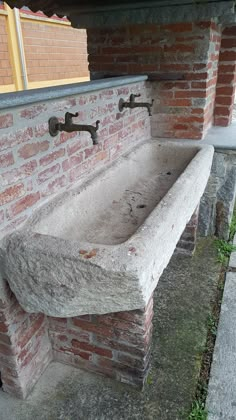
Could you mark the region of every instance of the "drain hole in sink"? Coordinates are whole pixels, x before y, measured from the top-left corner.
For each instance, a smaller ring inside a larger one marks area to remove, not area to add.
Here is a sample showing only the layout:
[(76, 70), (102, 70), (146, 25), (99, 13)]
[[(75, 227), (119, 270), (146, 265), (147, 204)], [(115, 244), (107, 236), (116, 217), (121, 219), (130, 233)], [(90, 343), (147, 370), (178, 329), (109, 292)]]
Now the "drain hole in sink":
[(136, 208), (140, 209), (148, 207), (144, 204), (139, 204), (141, 205), (137, 205)]

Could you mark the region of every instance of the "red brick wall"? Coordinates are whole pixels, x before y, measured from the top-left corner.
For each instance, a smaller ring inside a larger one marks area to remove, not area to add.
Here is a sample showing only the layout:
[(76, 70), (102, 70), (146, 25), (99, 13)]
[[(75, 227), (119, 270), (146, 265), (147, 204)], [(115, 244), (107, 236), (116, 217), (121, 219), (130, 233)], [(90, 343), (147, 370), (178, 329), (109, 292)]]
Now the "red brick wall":
[(0, 372), (3, 390), (8, 393), (22, 399), (26, 398), (49, 363), (54, 360), (105, 375), (121, 382), (128, 383), (139, 387), (143, 386), (148, 372), (152, 331), (153, 303), (152, 297), (145, 309), (99, 316), (95, 315), (70, 318), (48, 318), (41, 314), (28, 314), (20, 306), (5, 283), (5, 291), (1, 290), (4, 295), (0, 300)]
[(181, 78), (181, 80), (153, 83), (153, 97), (156, 99), (152, 119), (152, 135), (160, 137), (168, 137), (202, 139), (212, 122), (220, 40), (220, 28), (213, 22), (202, 22), (198, 23), (189, 23), (166, 25), (132, 25), (109, 29), (88, 29), (88, 41), (89, 67), (92, 78), (100, 77), (104, 74), (109, 75), (141, 73), (150, 73), (154, 75), (172, 79)]
[[(6, 20), (5, 16), (0, 16), (0, 86), (3, 85), (13, 84), (13, 75), (10, 60), (10, 54), (8, 46), (8, 40), (7, 33)], [(0, 89), (0, 94), (1, 92), (1, 87)]]
[(3, 390), (19, 398), (25, 398), (31, 390), (52, 358), (51, 344), (48, 335), (48, 326), (46, 317), (41, 314), (28, 314), (22, 309), (9, 289), (5, 286), (5, 298), (2, 297), (3, 291), (1, 288), (0, 311), (0, 367), (1, 379), (3, 386)]
[(222, 33), (222, 37), (219, 61), (219, 65), (217, 85), (216, 93), (215, 116), (214, 121), (215, 125), (223, 126), (227, 126), (231, 123), (232, 119), (233, 106), (234, 102), (236, 81), (236, 26), (225, 27)]
[[(143, 100), (147, 100), (145, 81), (136, 84), (69, 97), (59, 100), (36, 104), (0, 113), (0, 220), (0, 237), (14, 229), (27, 219), (34, 209), (50, 196), (75, 182), (83, 175), (92, 171), (99, 166), (103, 166), (115, 159), (128, 148), (140, 141), (150, 138), (150, 120), (146, 109), (140, 109), (129, 110), (119, 113), (118, 108), (119, 97), (127, 97), (132, 93), (141, 92)], [(64, 118), (66, 111), (74, 112), (79, 111), (79, 117), (74, 121), (94, 125), (97, 119), (101, 120), (99, 131), (99, 144), (94, 148), (89, 133), (62, 133), (54, 138), (50, 137), (48, 130), (48, 119), (54, 115)]]
[(66, 319), (49, 317), (49, 332), (52, 343), (53, 353), (54, 360), (67, 364), (93, 371), (115, 379), (119, 381), (142, 387), (146, 378), (148, 371), (150, 352), (150, 348), (152, 333), (153, 299), (151, 298), (146, 308), (132, 311), (115, 313), (110, 313), (106, 315), (89, 315)]
[[(122, 114), (118, 110), (119, 98), (135, 93), (141, 93), (144, 100), (148, 100), (145, 81), (121, 87), (100, 90), (94, 92), (7, 110), (0, 113), (0, 206), (0, 237), (21, 225), (43, 201), (74, 183), (83, 175), (109, 163), (139, 142), (150, 137), (150, 120), (146, 109), (125, 110)], [(69, 364), (107, 375), (120, 381), (142, 386), (147, 374), (149, 357), (149, 346), (151, 338), (152, 302), (143, 310), (98, 316), (87, 316), (64, 320), (50, 318), (50, 342), (48, 338), (48, 319), (40, 314), (27, 314), (19, 305), (8, 289), (4, 300), (0, 301), (0, 372), (4, 390), (20, 398), (26, 397), (52, 357), (51, 345), (54, 359)], [(101, 120), (99, 131), (99, 144), (94, 147), (89, 133), (61, 133), (55, 138), (50, 137), (48, 130), (48, 119), (53, 115), (64, 118), (66, 111), (79, 112), (79, 117), (76, 121), (94, 125), (97, 119)]]
[(59, 25), (27, 20), (22, 20), (22, 29), (28, 78), (29, 82), (34, 82), (52, 80), (86, 77), (89, 77), (87, 57), (87, 40), (86, 31), (72, 28), (68, 26)]

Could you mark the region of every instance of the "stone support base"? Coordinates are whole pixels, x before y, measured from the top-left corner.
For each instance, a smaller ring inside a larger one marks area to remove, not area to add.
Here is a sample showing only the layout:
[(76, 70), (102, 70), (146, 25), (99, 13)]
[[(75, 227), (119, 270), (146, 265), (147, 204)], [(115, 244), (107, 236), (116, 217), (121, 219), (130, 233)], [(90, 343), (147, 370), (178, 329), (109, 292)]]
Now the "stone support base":
[(196, 247), (197, 231), (198, 227), (199, 207), (199, 205), (194, 212), (190, 220), (187, 224), (185, 229), (178, 243), (177, 244), (175, 252), (178, 253), (182, 253), (187, 254), (191, 256), (194, 252)]
[(145, 309), (141, 310), (137, 310), (124, 312), (112, 313), (105, 315), (88, 315), (79, 317), (63, 319), (61, 318), (49, 318), (49, 331), (53, 349), (53, 356), (54, 360), (67, 364), (86, 369), (112, 378), (118, 381), (139, 387), (143, 386), (148, 372), (150, 351), (150, 346), (152, 334), (153, 300), (152, 297)]
[(0, 367), (2, 386), (5, 392), (22, 399), (26, 398), (50, 361), (54, 360), (107, 376), (121, 382), (130, 384), (142, 388), (148, 373), (151, 339), (152, 333), (153, 301), (152, 297), (145, 309), (125, 312), (113, 313), (105, 315), (88, 315), (68, 319), (47, 317), (41, 314), (28, 314), (20, 306), (6, 285), (4, 301), (0, 300)]
[(28, 395), (48, 364), (52, 358), (51, 345), (48, 336), (48, 326), (46, 317), (41, 314), (27, 314), (20, 306), (13, 295), (10, 290), (6, 290), (6, 299), (0, 301), (0, 366), (1, 378), (3, 390), (19, 398), (23, 399)]

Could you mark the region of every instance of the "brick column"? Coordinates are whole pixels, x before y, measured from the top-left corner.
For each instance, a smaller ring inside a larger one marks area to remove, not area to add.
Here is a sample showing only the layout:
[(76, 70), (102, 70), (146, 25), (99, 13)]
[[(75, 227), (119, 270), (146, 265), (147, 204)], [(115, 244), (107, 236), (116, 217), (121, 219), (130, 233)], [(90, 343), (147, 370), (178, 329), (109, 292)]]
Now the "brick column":
[(151, 298), (146, 308), (139, 310), (115, 313), (110, 313), (106, 315), (87, 315), (79, 317), (64, 319), (49, 317), (49, 330), (53, 349), (54, 359), (60, 362), (78, 367), (110, 377), (118, 381), (131, 384), (138, 387), (142, 387), (147, 376), (149, 364), (150, 348), (152, 333), (153, 298)]
[(216, 94), (215, 107), (214, 124), (218, 126), (227, 126), (231, 124), (232, 120), (233, 107), (235, 94), (236, 78), (236, 25), (225, 28), (222, 33), (222, 38), (220, 51), (219, 64), (217, 85)]
[(121, 27), (97, 29), (88, 29), (88, 38), (89, 68), (93, 79), (109, 76), (133, 74), (151, 74), (153, 78), (160, 78), (171, 79), (168, 81), (152, 82), (152, 96), (155, 100), (151, 122), (152, 126), (152, 135), (156, 137), (166, 137), (200, 139), (204, 137), (213, 120), (215, 93), (219, 52), (221, 35), (220, 28), (213, 20), (206, 22), (183, 23), (164, 25), (151, 24), (129, 25)]
[(45, 316), (41, 314), (28, 314), (22, 309), (9, 289), (5, 286), (5, 297), (2, 301), (0, 298), (0, 371), (3, 390), (19, 398), (25, 398), (31, 390), (39, 378), (51, 359), (51, 346), (48, 338), (47, 327), (47, 321)]

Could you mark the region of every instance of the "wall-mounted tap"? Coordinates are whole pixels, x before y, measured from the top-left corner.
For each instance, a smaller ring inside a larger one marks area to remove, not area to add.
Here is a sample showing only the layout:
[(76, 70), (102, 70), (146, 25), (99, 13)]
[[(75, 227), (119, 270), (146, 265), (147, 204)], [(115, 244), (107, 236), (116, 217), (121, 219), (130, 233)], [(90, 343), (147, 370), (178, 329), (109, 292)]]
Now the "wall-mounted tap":
[(125, 100), (121, 98), (119, 101), (119, 110), (121, 113), (124, 108), (129, 108), (131, 109), (139, 107), (142, 108), (142, 107), (146, 107), (148, 111), (149, 116), (151, 116), (151, 108), (153, 105), (154, 100), (152, 98), (152, 103), (149, 103), (135, 102), (135, 98), (139, 97), (142, 95), (140, 94), (131, 94), (129, 100), (129, 102), (125, 102)]
[(94, 145), (98, 144), (98, 140), (97, 129), (98, 131), (100, 121), (98, 119), (96, 122), (96, 126), (80, 124), (74, 124), (72, 120), (73, 117), (78, 117), (78, 113), (73, 114), (68, 112), (66, 112), (65, 117), (65, 121), (64, 123), (60, 123), (57, 117), (51, 117), (48, 122), (49, 124), (49, 132), (51, 136), (56, 136), (60, 131), (64, 131), (69, 133), (75, 131), (86, 131), (90, 133), (92, 140)]

